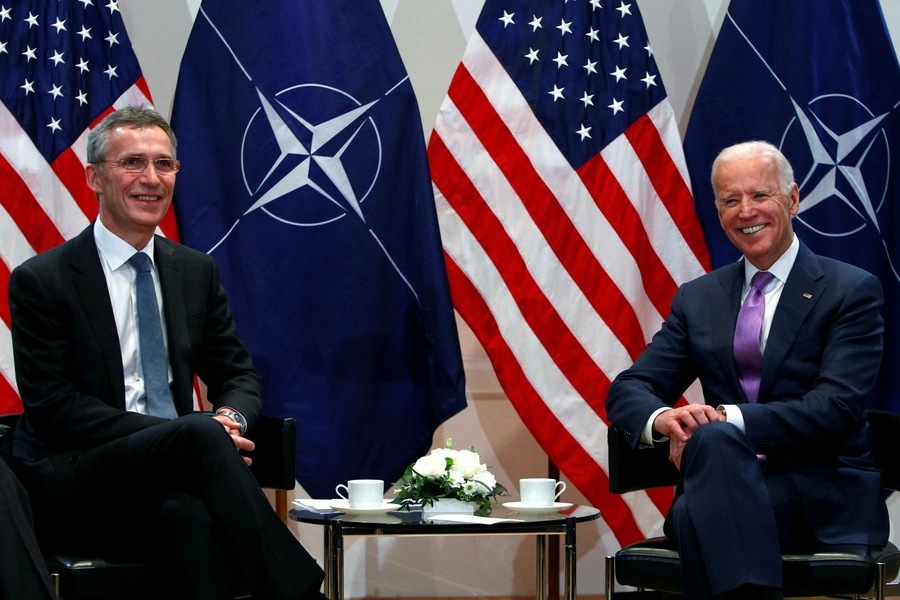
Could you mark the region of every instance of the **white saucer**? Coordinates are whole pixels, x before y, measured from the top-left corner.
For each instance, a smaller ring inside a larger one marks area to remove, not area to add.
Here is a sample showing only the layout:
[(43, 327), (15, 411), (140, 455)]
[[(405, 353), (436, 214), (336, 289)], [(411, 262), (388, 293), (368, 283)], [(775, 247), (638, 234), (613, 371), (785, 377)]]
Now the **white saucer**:
[(361, 508), (350, 507), (348, 500), (338, 499), (333, 499), (330, 504), (332, 509), (350, 514), (372, 514), (385, 513), (399, 510), (403, 507), (388, 500), (383, 500), (383, 504), (379, 507)]
[(501, 505), (510, 510), (526, 513), (552, 513), (567, 509), (573, 506), (573, 503), (559, 502), (555, 502), (551, 505), (543, 506), (523, 505), (523, 502), (506, 502)]

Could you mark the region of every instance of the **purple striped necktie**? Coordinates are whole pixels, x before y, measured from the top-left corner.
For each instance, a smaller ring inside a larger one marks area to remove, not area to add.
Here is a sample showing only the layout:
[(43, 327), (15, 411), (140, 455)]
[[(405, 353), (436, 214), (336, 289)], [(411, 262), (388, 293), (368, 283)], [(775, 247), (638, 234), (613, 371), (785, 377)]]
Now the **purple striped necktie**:
[(765, 309), (764, 288), (774, 277), (771, 273), (764, 271), (759, 271), (752, 278), (749, 292), (741, 308), (737, 319), (733, 343), (735, 360), (738, 369), (740, 382), (750, 403), (757, 403), (762, 369), (762, 355), (760, 341), (761, 328)]

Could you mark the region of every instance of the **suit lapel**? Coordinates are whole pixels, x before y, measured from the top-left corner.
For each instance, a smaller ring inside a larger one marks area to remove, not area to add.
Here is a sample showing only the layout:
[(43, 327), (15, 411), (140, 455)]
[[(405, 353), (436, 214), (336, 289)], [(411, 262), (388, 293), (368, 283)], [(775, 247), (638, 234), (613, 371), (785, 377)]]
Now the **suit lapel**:
[(744, 268), (743, 261), (739, 261), (733, 265), (720, 271), (718, 281), (720, 288), (710, 290), (710, 299), (713, 333), (713, 347), (727, 349), (727, 351), (715, 353), (725, 380), (732, 383), (734, 398), (743, 398), (746, 402), (746, 396), (739, 382), (738, 374), (732, 348), (735, 326), (740, 306), (740, 301), (744, 278)]
[(186, 357), (190, 345), (185, 304), (185, 288), (183, 272), (177, 260), (175, 248), (157, 235), (154, 247), (154, 258), (159, 274), (167, 334), (169, 360), (173, 373), (173, 396), (178, 414), (184, 414), (193, 410), (193, 399), (190, 393), (184, 391), (192, 389), (189, 361)]
[(90, 324), (101, 352), (110, 386), (114, 393), (118, 408), (125, 410), (124, 375), (120, 345), (107, 284), (94, 238), (93, 225), (86, 229), (74, 239), (70, 265), (72, 272), (73, 284), (84, 308), (85, 317)]
[(763, 360), (763, 369), (761, 377), (759, 397), (763, 399), (772, 386), (783, 363), (809, 313), (817, 302), (826, 286), (822, 279), (824, 274), (813, 253), (801, 242), (797, 258), (785, 284), (773, 318)]

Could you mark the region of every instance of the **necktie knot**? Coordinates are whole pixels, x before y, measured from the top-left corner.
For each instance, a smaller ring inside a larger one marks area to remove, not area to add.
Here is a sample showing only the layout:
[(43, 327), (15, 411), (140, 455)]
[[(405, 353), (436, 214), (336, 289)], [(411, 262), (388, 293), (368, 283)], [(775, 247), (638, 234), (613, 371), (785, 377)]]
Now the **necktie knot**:
[(150, 272), (151, 266), (150, 258), (145, 252), (136, 252), (129, 260), (129, 262), (136, 271), (143, 273)]
[(772, 273), (765, 271), (759, 271), (752, 277), (750, 285), (751, 289), (755, 288), (761, 291), (771, 282), (774, 277)]

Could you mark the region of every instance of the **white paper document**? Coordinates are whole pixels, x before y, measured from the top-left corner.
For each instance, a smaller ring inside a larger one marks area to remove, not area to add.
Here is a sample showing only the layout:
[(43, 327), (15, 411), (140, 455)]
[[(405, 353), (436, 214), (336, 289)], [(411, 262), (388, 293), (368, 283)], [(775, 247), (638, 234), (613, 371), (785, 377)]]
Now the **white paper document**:
[(501, 518), (484, 517), (465, 514), (430, 514), (425, 517), (428, 520), (452, 522), (490, 525), (491, 524), (507, 522), (525, 522), (521, 519)]
[(321, 512), (334, 512), (330, 505), (335, 501), (331, 499), (294, 499), (293, 504), (301, 508)]

